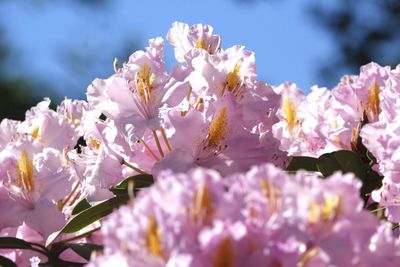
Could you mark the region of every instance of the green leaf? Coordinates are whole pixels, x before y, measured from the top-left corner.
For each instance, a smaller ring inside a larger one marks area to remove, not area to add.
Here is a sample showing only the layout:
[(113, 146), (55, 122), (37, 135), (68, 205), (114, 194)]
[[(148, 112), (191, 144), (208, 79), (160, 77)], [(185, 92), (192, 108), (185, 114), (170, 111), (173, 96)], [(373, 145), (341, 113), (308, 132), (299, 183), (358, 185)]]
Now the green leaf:
[(82, 199), (82, 200), (78, 202), (75, 206), (72, 211), (72, 215), (75, 215), (91, 207), (90, 203), (86, 200), (88, 199)]
[(32, 249), (32, 248), (31, 244), (21, 239), (20, 239), (13, 237), (0, 237), (0, 249)]
[(131, 176), (125, 179), (115, 186), (115, 188), (123, 189), (124, 188), (126, 189), (128, 186), (130, 182), (134, 182), (135, 188), (143, 188), (151, 186), (154, 182), (153, 176), (148, 174), (138, 174), (140, 175)]
[(128, 187), (130, 183), (134, 183), (133, 184), (135, 191), (135, 193), (140, 189), (144, 188), (149, 187), (154, 183), (154, 180), (152, 175), (144, 174), (138, 174), (140, 175), (131, 176), (125, 179), (118, 184), (111, 188), (109, 189), (116, 195), (121, 195), (128, 194)]
[(104, 248), (101, 246), (96, 244), (84, 243), (78, 243), (80, 244), (74, 243), (69, 243), (64, 245), (70, 248), (76, 253), (88, 261), (90, 260), (91, 255), (93, 251), (100, 251)]
[(318, 171), (317, 164), (317, 158), (301, 156), (297, 157), (292, 157), (292, 158), (286, 170), (290, 172), (295, 172), (302, 169), (305, 170), (309, 171), (313, 171), (317, 172)]
[(364, 165), (362, 161), (358, 155), (351, 151), (345, 150), (341, 150), (330, 153), (325, 154), (319, 157), (317, 161), (317, 165), (318, 169), (325, 177), (331, 175), (336, 171), (341, 171), (344, 173), (349, 173), (349, 172), (353, 173), (362, 180), (364, 179), (366, 174), (366, 170)]
[(5, 257), (0, 255), (0, 266), (3, 267), (17, 267), (17, 266), (14, 262), (9, 259)]
[(103, 218), (108, 215), (116, 208), (123, 204), (126, 204), (130, 198), (126, 195), (119, 195), (121, 196), (116, 196), (112, 198), (101, 202), (89, 208), (82, 211), (75, 216), (70, 219), (62, 229), (56, 232), (52, 233), (46, 241), (46, 246), (50, 245), (61, 233), (72, 233), (76, 232), (93, 223)]

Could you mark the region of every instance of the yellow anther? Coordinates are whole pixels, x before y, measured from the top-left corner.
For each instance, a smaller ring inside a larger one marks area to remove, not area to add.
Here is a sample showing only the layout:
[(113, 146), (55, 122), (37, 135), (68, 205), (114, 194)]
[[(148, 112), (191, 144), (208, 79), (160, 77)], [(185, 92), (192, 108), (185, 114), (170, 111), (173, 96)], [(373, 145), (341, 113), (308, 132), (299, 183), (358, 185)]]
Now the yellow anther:
[(100, 141), (93, 137), (91, 135), (88, 139), (89, 143), (92, 145), (95, 150), (99, 150), (101, 144)]
[(146, 63), (142, 65), (141, 69), (137, 72), (136, 77), (137, 87), (137, 91), (139, 95), (145, 102), (149, 101), (150, 97), (151, 91), (153, 88), (153, 84), (155, 77), (153, 73), (151, 71), (151, 67)]
[(238, 61), (232, 70), (227, 74), (226, 78), (226, 82), (228, 86), (228, 90), (232, 92), (241, 84), (242, 80), (240, 76), (240, 61)]
[(289, 97), (285, 96), (283, 100), (282, 107), (283, 115), (288, 125), (289, 130), (292, 130), (295, 126), (297, 123), (297, 114), (296, 116), (297, 111), (295, 105), (291, 99)]
[(216, 250), (213, 267), (229, 267), (233, 266), (234, 262), (234, 254), (233, 247), (231, 239), (227, 236), (221, 242), (216, 249)]
[(298, 263), (297, 262), (297, 267), (303, 267), (307, 266), (307, 265), (310, 261), (313, 258), (319, 253), (319, 249), (316, 247), (313, 248), (308, 250), (301, 256), (301, 257)]
[(202, 49), (208, 52), (209, 53), (211, 53), (211, 45), (206, 42), (205, 40), (201, 39), (197, 40), (197, 41), (195, 45), (195, 49), (196, 48)]
[(36, 127), (35, 127), (31, 134), (32, 137), (38, 140), (40, 139), (39, 133), (40, 127), (38, 126)]
[(325, 222), (329, 220), (336, 220), (337, 216), (340, 214), (341, 208), (341, 197), (336, 195), (331, 195), (333, 196), (324, 196), (324, 201), (322, 204), (316, 203), (311, 203), (309, 207), (309, 223), (314, 224), (320, 221)]
[(211, 146), (220, 144), (221, 141), (224, 140), (228, 132), (228, 112), (227, 107), (223, 107), (219, 113), (213, 120), (210, 125), (209, 131), (208, 144), (208, 145), (212, 145)]
[(17, 172), (18, 184), (21, 188), (23, 188), (28, 192), (32, 192), (35, 190), (35, 186), (33, 174), (33, 165), (31, 160), (29, 157), (28, 153), (24, 150), (23, 150), (18, 160)]
[(212, 204), (212, 198), (210, 193), (205, 185), (203, 183), (195, 193), (194, 198), (194, 207), (193, 214), (196, 219), (205, 218), (212, 216), (213, 211)]
[(379, 85), (374, 81), (370, 87), (368, 91), (367, 102), (367, 109), (371, 111), (375, 117), (378, 117), (381, 110), (380, 108), (380, 104), (379, 91), (380, 93)]
[(146, 242), (147, 248), (150, 252), (156, 256), (160, 257), (162, 256), (161, 239), (158, 230), (158, 226), (156, 221), (154, 217), (150, 216), (149, 219), (148, 225), (146, 233)]

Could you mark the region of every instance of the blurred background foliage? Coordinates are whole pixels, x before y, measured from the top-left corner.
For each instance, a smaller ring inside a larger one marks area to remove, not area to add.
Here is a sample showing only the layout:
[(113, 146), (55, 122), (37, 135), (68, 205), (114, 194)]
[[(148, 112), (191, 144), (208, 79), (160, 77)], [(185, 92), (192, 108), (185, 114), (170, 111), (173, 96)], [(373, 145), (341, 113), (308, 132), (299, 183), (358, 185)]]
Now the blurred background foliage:
[[(329, 1), (303, 0), (304, 11), (308, 15), (316, 26), (327, 33), (334, 48), (334, 52), (318, 59), (315, 63), (319, 76), (330, 87), (334, 85), (344, 73), (357, 73), (360, 66), (369, 62), (374, 61), (382, 65), (388, 65), (395, 67), (400, 61), (400, 32), (397, 28), (400, 23), (400, 0), (341, 0)], [(52, 97), (57, 104), (63, 97), (63, 93), (53, 89), (48, 80), (25, 74), (24, 70), (31, 67), (19, 64), (18, 53), (15, 49), (12, 42), (5, 37), (3, 31), (7, 22), (2, 21), (0, 25), (0, 118), (23, 119), (25, 111), (46, 96)], [(143, 47), (144, 42), (138, 34), (127, 34), (124, 40), (119, 39), (118, 49), (102, 48), (110, 51), (103, 61), (98, 60), (88, 68), (91, 61), (104, 51), (93, 49), (80, 49), (79, 45), (70, 44), (60, 47), (60, 62), (73, 79), (58, 82), (64, 83), (66, 88), (87, 85), (96, 77), (108, 77), (112, 72), (112, 61), (110, 55), (118, 56), (121, 62), (127, 59), (131, 52)], [(113, 2), (109, 0), (70, 0), (66, 8), (88, 10), (92, 12), (106, 12)], [(35, 6), (37, 13), (55, 3), (49, 0), (32, 0), (23, 2), (20, 6)], [(230, 0), (236, 5), (256, 5), (260, 2), (269, 2), (273, 9), (278, 0)], [(1, 4), (12, 0), (0, 0)], [(112, 32), (109, 38), (113, 38)]]

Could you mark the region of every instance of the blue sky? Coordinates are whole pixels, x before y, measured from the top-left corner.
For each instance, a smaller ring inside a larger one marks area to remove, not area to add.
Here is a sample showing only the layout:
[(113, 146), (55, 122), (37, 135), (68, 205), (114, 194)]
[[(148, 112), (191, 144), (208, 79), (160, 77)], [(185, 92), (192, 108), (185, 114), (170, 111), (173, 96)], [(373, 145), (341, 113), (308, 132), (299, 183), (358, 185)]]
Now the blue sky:
[[(15, 76), (23, 74), (37, 77), (48, 83), (62, 95), (77, 98), (82, 98), (87, 87), (94, 78), (100, 77), (104, 78), (111, 75), (113, 59), (130, 41), (140, 48), (144, 48), (149, 38), (160, 36), (164, 38), (172, 22), (181, 21), (189, 24), (200, 23), (210, 24), (222, 37), (222, 45), (226, 48), (236, 44), (240, 44), (255, 52), (259, 78), (273, 85), (277, 85), (288, 80), (295, 82), (304, 90), (316, 84), (323, 85), (317, 74), (318, 62), (335, 52), (329, 35), (316, 26), (306, 9), (307, 0), (262, 1), (250, 5), (228, 0), (181, 1), (177, 0), (159, 1), (143, 1), (115, 0), (103, 7), (79, 6), (68, 1), (39, 1), (40, 4), (32, 4), (27, 0), (23, 1), (7, 1), (0, 3), (5, 37), (13, 46), (12, 71)], [(174, 62), (172, 49), (166, 44), (166, 61), (170, 67)]]

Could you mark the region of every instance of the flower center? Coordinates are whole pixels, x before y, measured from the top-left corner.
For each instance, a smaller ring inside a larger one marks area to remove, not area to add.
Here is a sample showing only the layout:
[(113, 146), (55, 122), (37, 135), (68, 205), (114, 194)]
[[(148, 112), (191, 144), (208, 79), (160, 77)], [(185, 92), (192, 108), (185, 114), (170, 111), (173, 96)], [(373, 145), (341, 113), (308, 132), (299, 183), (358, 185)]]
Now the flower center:
[(282, 106), (283, 114), (283, 115), (288, 125), (289, 130), (291, 130), (294, 128), (297, 123), (297, 118), (296, 113), (297, 113), (295, 105), (291, 99), (285, 95)]
[(232, 243), (231, 239), (227, 236), (221, 242), (216, 249), (216, 252), (213, 266), (216, 267), (229, 267), (233, 266), (234, 260), (233, 246)]
[(212, 216), (213, 211), (212, 206), (212, 198), (210, 193), (205, 185), (203, 183), (195, 193), (194, 200), (194, 209), (193, 213), (195, 218), (198, 219), (202, 218), (203, 216), (206, 218)]
[(321, 204), (315, 203), (311, 203), (309, 207), (309, 223), (314, 224), (321, 220), (322, 222), (326, 222), (330, 219), (335, 220), (339, 214), (341, 209), (341, 197), (336, 195), (332, 195), (334, 196), (324, 196), (324, 202)]
[(237, 95), (239, 92), (242, 82), (242, 80), (240, 76), (240, 61), (238, 61), (232, 70), (227, 74), (226, 79), (226, 83), (228, 87), (228, 90), (234, 94)]
[(210, 54), (211, 54), (211, 44), (208, 44), (204, 39), (201, 39), (197, 40), (195, 44), (195, 48), (197, 48), (202, 49), (206, 51)]
[(227, 107), (223, 107), (220, 111), (218, 115), (213, 119), (210, 125), (209, 130), (208, 142), (208, 146), (217, 146), (223, 140), (224, 140), (227, 134), (228, 130), (228, 124)]
[(375, 117), (378, 117), (381, 110), (380, 107), (380, 101), (379, 94), (380, 90), (379, 89), (379, 85), (374, 81), (370, 87), (368, 91), (367, 102), (367, 109), (371, 111)]
[(154, 217), (152, 216), (150, 217), (149, 218), (148, 227), (146, 233), (146, 244), (149, 251), (156, 256), (160, 257), (162, 256), (161, 241), (160, 234), (159, 236), (158, 230), (158, 226), (156, 221)]
[(137, 90), (138, 93), (141, 98), (145, 103), (150, 101), (151, 91), (153, 88), (153, 84), (155, 77), (153, 73), (151, 71), (151, 67), (147, 64), (146, 63), (142, 65), (141, 69), (137, 72), (136, 76)]
[(35, 186), (33, 174), (33, 165), (31, 160), (29, 157), (28, 153), (24, 150), (23, 150), (18, 160), (17, 169), (18, 186), (22, 189), (22, 188), (26, 190), (28, 192), (32, 192), (35, 190)]

